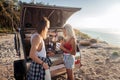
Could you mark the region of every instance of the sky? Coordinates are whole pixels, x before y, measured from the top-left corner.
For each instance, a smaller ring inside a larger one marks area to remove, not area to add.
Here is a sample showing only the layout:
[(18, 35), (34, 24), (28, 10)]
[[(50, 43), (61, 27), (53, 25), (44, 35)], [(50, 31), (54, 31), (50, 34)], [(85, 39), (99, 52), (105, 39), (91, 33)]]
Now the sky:
[[(61, 6), (74, 7), (82, 8), (82, 9), (71, 16), (66, 23), (68, 23), (72, 25), (73, 27), (78, 28), (104, 28), (106, 31), (106, 29), (110, 29), (112, 31), (120, 32), (120, 27), (119, 29), (120, 25), (120, 0), (35, 0), (35, 2), (43, 2), (45, 4), (49, 3), (51, 5)], [(32, 0), (21, 0), (21, 1), (25, 2), (29, 2)]]

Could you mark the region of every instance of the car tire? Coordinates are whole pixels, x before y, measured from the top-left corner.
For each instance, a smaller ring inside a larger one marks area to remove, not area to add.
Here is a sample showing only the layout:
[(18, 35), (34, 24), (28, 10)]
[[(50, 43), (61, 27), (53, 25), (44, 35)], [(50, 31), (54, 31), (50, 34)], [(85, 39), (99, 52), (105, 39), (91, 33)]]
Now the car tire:
[(25, 80), (26, 72), (26, 67), (25, 60), (18, 60), (14, 61), (14, 76), (15, 80)]

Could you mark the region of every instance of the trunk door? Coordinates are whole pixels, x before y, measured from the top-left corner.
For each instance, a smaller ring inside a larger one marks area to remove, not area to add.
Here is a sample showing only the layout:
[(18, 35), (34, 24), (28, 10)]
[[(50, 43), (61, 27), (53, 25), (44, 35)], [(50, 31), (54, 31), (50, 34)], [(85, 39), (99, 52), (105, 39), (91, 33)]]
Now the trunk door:
[(80, 10), (81, 8), (64, 7), (51, 6), (47, 5), (49, 6), (37, 5), (24, 4), (22, 5), (21, 18), (21, 23), (20, 25), (21, 29), (28, 28), (35, 28), (39, 22), (40, 17), (44, 16), (48, 18), (50, 21), (50, 28), (61, 28), (72, 14)]

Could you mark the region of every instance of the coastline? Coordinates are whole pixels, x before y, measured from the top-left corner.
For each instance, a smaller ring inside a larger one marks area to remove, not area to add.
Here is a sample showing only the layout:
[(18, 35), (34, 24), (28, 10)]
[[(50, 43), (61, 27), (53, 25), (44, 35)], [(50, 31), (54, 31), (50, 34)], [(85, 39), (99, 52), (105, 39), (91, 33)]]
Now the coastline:
[[(80, 46), (81, 52), (81, 61), (83, 66), (79, 69), (75, 71), (75, 76), (76, 80), (120, 80), (120, 75), (119, 77), (120, 71), (120, 48), (115, 46), (109, 45), (110, 44), (103, 41), (98, 41), (100, 42), (94, 43), (90, 46)], [(0, 80), (10, 80), (8, 79), (14, 80), (13, 69), (13, 61), (19, 59), (16, 55), (16, 53), (14, 47), (14, 35), (12, 34), (7, 34), (7, 36), (2, 36), (0, 40), (0, 55), (1, 53), (0, 60)], [(58, 80), (58, 79), (62, 80), (62, 78), (63, 77), (59, 76), (56, 78), (52, 80)], [(64, 76), (66, 75), (61, 75)]]
[[(116, 32), (111, 30), (112, 29), (105, 28), (107, 29), (103, 29), (99, 28), (101, 29), (97, 28), (89, 28), (87, 29), (80, 29), (80, 31), (84, 33), (89, 35), (91, 37), (98, 40), (107, 42), (108, 43), (113, 46), (115, 46), (120, 47), (120, 40), (119, 35), (120, 37), (120, 32)], [(107, 30), (109, 31), (104, 31)]]

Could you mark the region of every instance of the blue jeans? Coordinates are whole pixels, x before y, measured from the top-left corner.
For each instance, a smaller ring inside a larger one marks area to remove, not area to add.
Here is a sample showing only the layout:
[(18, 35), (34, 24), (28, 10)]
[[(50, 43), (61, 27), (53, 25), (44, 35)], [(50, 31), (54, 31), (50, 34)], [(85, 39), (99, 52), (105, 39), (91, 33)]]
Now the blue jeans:
[(75, 56), (73, 55), (68, 54), (64, 54), (63, 58), (64, 60), (64, 62), (66, 69), (71, 69), (75, 67)]

